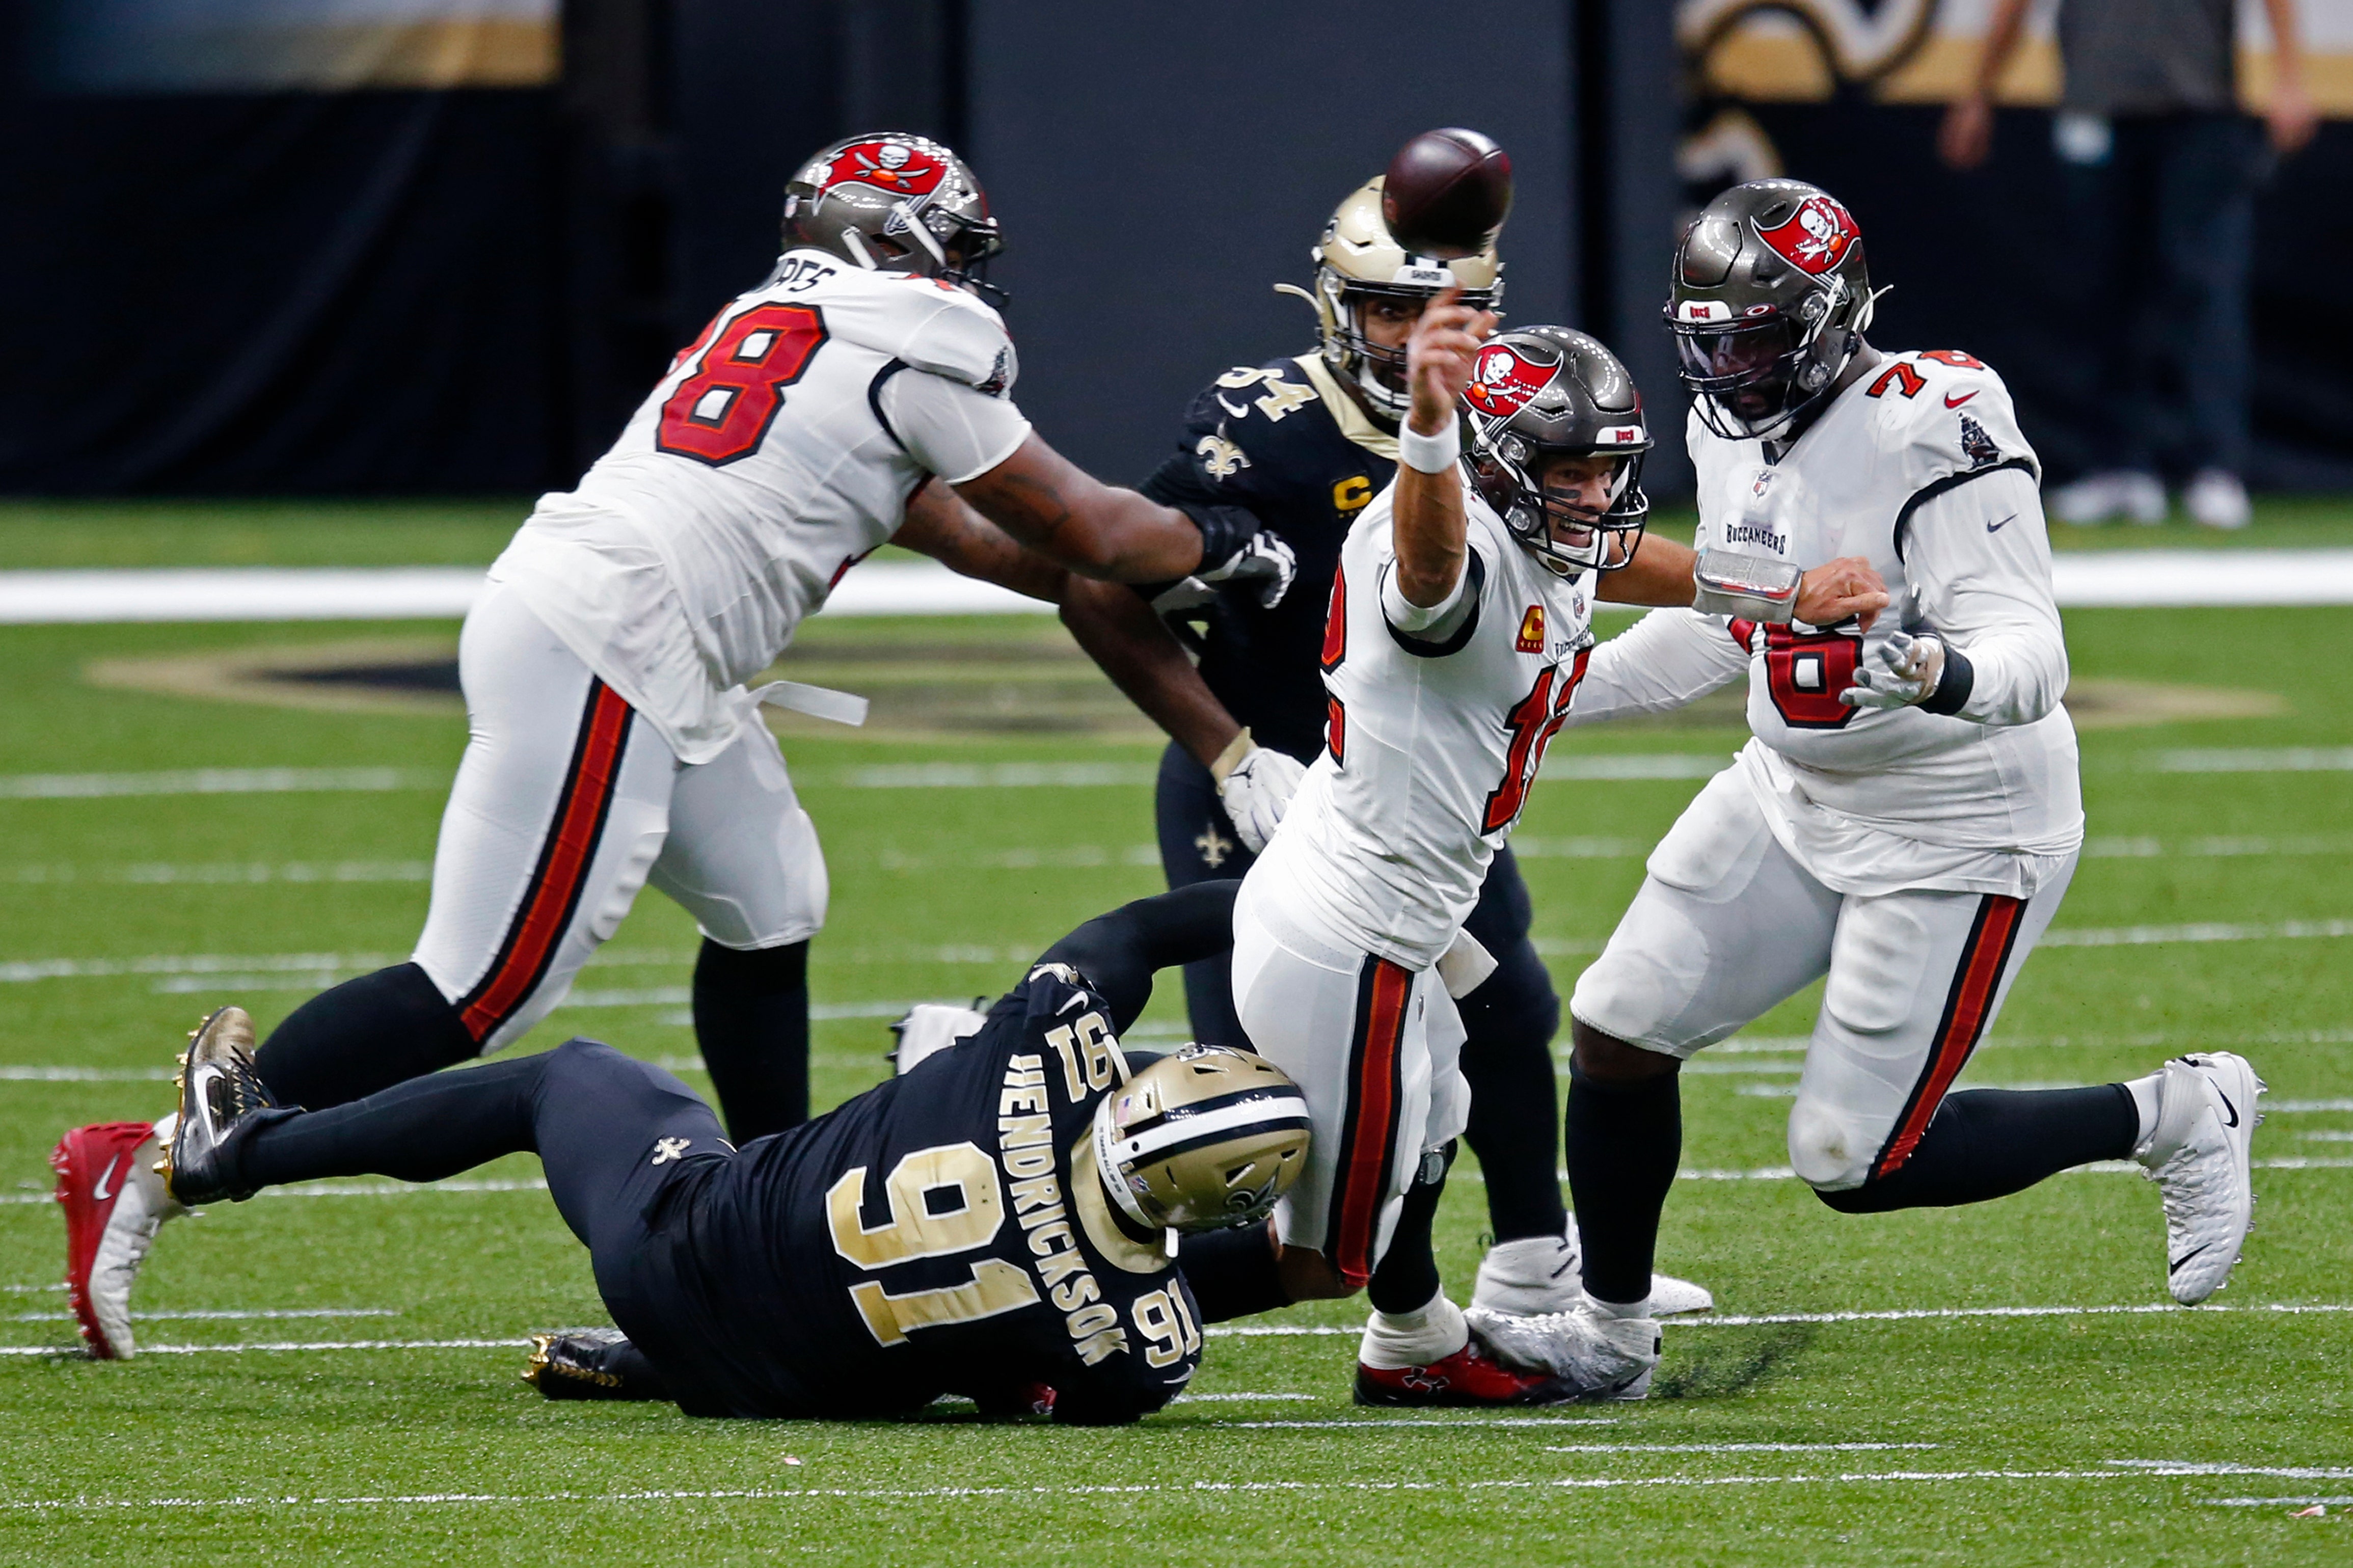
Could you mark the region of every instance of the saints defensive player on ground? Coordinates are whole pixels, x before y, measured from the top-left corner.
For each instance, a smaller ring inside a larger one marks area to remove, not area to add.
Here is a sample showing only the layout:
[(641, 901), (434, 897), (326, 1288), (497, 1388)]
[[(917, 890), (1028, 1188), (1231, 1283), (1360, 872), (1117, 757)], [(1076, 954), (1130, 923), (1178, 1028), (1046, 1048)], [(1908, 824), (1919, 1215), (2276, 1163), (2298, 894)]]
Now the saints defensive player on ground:
[[(826, 148), (787, 186), (783, 253), (769, 279), (721, 310), (574, 491), (542, 497), (467, 618), (459, 655), (471, 731), (440, 830), (428, 914), (411, 961), (341, 984), (297, 1008), (258, 1050), (255, 1068), (279, 1100), (321, 1110), (505, 1046), (546, 1016), (649, 880), (693, 913), (703, 935), (691, 993), (696, 1037), (731, 1131), (743, 1142), (807, 1117), (807, 952), (829, 901), (826, 863), (759, 707), (764, 700), (856, 723), (862, 701), (785, 681), (746, 690), (859, 560), (893, 538), (959, 570), (1053, 601), (1068, 572), (1137, 581), (1250, 579), (1273, 603), (1290, 581), (1288, 553), (1246, 513), (1212, 505), (1169, 506), (1095, 482), (1039, 440), (1010, 399), (1016, 353), (979, 276), (1001, 240), (980, 184), (951, 150), (920, 137), (869, 134)], [(131, 1284), (159, 1224), (179, 1211), (143, 1173), (153, 1160), (143, 1122), (71, 1131), (52, 1155), (68, 1218), (69, 1298), (94, 1354), (132, 1354)]]
[[(1189, 407), (1175, 452), (1139, 489), (1169, 505), (1242, 507), (1292, 546), (1303, 583), (1329, 584), (1349, 529), (1395, 474), (1398, 425), (1405, 411), (1405, 342), (1426, 304), (1449, 286), (1479, 310), (1501, 306), (1504, 269), (1492, 234), (1477, 252), (1444, 260), (1409, 253), (1389, 232), (1377, 177), (1342, 201), (1313, 250), (1314, 291), (1298, 289), (1318, 310), (1320, 351), (1226, 371)], [(1134, 590), (1072, 579), (1063, 595), (1063, 617), (1080, 641), (1173, 737), (1161, 763), (1155, 802), (1161, 861), (1170, 887), (1244, 876), (1265, 844), (1307, 764), (1324, 748), (1327, 701), (1319, 659), (1325, 608), (1322, 594), (1296, 593), (1271, 607), (1238, 592), (1174, 612), (1200, 652), (1197, 674)], [(1478, 1272), (1475, 1300), (1524, 1313), (1565, 1309), (1577, 1300), (1576, 1258), (1559, 1188), (1553, 1043), (1560, 1002), (1530, 939), (1531, 896), (1508, 847), (1496, 852), (1465, 927), (1495, 961), (1493, 973), (1461, 1000), (1464, 1075), (1473, 1091), (1466, 1137), (1481, 1163), (1494, 1243)], [(1188, 967), (1185, 984), (1193, 1029), (1201, 1039), (1244, 1046), (1224, 957)], [(1664, 1313), (1706, 1309), (1706, 1291), (1663, 1276), (1652, 1291)]]
[(1746, 676), (1753, 741), (1696, 797), (1651, 857), (1643, 887), (1572, 998), (1574, 1053), (1566, 1140), (1588, 1290), (1603, 1315), (1637, 1310), (1680, 1146), (1679, 1066), (1820, 977), (1828, 982), (1787, 1129), (1790, 1164), (1831, 1207), (1849, 1214), (1986, 1201), (2094, 1160), (2137, 1159), (2162, 1188), (2171, 1294), (2190, 1305), (2220, 1288), (2238, 1258), (2252, 1213), (2248, 1149), (2262, 1086), (2244, 1059), (2221, 1051), (2182, 1057), (2140, 1080), (2080, 1089), (1948, 1092), (2066, 891), (2084, 831), (2074, 735), (2061, 700), (2069, 675), (2032, 455), (2000, 377), (1962, 352), (1882, 353), (1864, 340), (1873, 300), (1858, 226), (1847, 208), (1814, 185), (1775, 179), (1736, 186), (1707, 206), (1678, 247), (1667, 311), (1695, 404), (1687, 437), (1699, 479), (1700, 542), (1750, 556), (1755, 581), (1848, 552), (1866, 557), (1897, 591), (1896, 609), (1875, 625), (1763, 626), (1744, 616), (1661, 611), (1597, 651), (1570, 723), (1672, 706)]
[(1180, 1272), (1176, 1233), (1247, 1223), (1265, 1214), (1305, 1164), (1307, 1111), (1297, 1087), (1257, 1056), (1193, 1046), (1135, 1068), (1116, 1038), (1149, 999), (1153, 971), (1227, 947), (1231, 891), (1220, 887), (1161, 895), (1092, 921), (1053, 945), (974, 1033), (901, 1076), (794, 1130), (732, 1147), (711, 1109), (670, 1075), (591, 1040), (459, 1073), (423, 1077), (330, 1110), (276, 1108), (249, 1056), (250, 1023), (234, 1007), (207, 1018), (183, 1063), (180, 1114), (162, 1176), (182, 1204), (240, 1200), (277, 1184), (366, 1173), (420, 1182), (450, 1176), (506, 1153), (537, 1152), (559, 1212), (590, 1252), (598, 1290), (627, 1342), (542, 1356), (537, 1379), (656, 1389), (691, 1415), (857, 1418), (903, 1415), (953, 1392), (1005, 1414), (1050, 1408), (1055, 1420), (1097, 1425), (1134, 1420), (1183, 1390), (1201, 1353), (1200, 1315)]

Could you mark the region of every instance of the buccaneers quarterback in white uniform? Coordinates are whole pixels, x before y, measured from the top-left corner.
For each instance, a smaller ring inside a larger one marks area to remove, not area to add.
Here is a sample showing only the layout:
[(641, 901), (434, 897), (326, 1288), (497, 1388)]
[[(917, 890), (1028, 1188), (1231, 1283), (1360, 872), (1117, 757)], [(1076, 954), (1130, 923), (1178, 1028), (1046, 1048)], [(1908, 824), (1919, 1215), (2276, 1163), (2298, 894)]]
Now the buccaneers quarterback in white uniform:
[[(1451, 998), (1478, 984), (1493, 963), (1462, 931), (1492, 860), (1518, 818), (1546, 748), (1591, 678), (1590, 612), (1597, 595), (1640, 604), (1691, 604), (1692, 552), (1644, 535), (1639, 459), (1650, 444), (1633, 385), (1615, 356), (1585, 334), (1550, 326), (1515, 331), (1482, 344), (1493, 316), (1458, 304), (1451, 289), (1422, 312), (1408, 346), (1412, 401), (1396, 481), (1353, 527), (1342, 551), (1322, 656), (1330, 699), (1326, 751), (1307, 773), (1276, 834), (1245, 879), (1235, 910), (1234, 994), (1240, 1021), (1259, 1051), (1290, 1073), (1307, 1096), (1314, 1128), (1307, 1170), (1278, 1211), (1279, 1270), (1292, 1300), (1371, 1288), (1374, 1312), (1360, 1352), (1356, 1397), (1375, 1404), (1546, 1403), (1630, 1382), (1648, 1363), (1567, 1346), (1517, 1371), (1489, 1357), (1440, 1288), (1429, 1228), (1467, 1102), (1456, 1059), (1462, 1032)], [(1884, 602), (1876, 580), (1842, 562), (1820, 574), (1808, 606), (1832, 618)], [(1513, 1320), (1535, 1326), (1582, 1321), (1558, 1313)], [(1622, 1331), (1656, 1338), (1647, 1317)], [(1835, 579), (1857, 591), (1832, 595), (1818, 584)]]
[(1639, 1312), (1660, 1211), (1679, 1154), (1679, 1065), (1826, 973), (1829, 981), (1787, 1129), (1791, 1166), (1833, 1208), (1853, 1213), (1984, 1201), (2092, 1160), (2137, 1158), (2163, 1189), (2171, 1293), (2195, 1304), (2223, 1284), (2250, 1219), (2249, 1142), (2262, 1086), (2246, 1061), (2223, 1052), (2185, 1056), (2139, 1081), (2075, 1089), (1948, 1091), (2063, 896), (2083, 840), (2074, 735), (2062, 703), (2068, 670), (2037, 487), (2038, 467), (1998, 375), (1961, 352), (1882, 354), (1864, 341), (1873, 299), (1857, 225), (1843, 205), (1812, 185), (1778, 179), (1736, 186), (1705, 209), (1679, 247), (1667, 313), (1696, 403), (1688, 437), (1699, 475), (1700, 546), (1748, 558), (1735, 575), (1759, 584), (1838, 554), (1864, 556), (1893, 587), (1895, 604), (1875, 625), (1759, 626), (1745, 616), (1662, 610), (1597, 651), (1571, 723), (1675, 705), (1746, 675), (1753, 740), (1699, 795), (1650, 858), (1646, 880), (1604, 952), (1575, 987), (1567, 1152), (1591, 1312)]
[[(340, 985), (298, 1008), (253, 1056), (275, 1100), (319, 1110), (509, 1044), (551, 1011), (649, 879), (694, 913), (704, 937), (692, 989), (697, 1037), (732, 1134), (740, 1142), (807, 1119), (807, 948), (828, 908), (827, 869), (775, 740), (758, 716), (762, 698), (856, 723), (857, 700), (788, 683), (746, 691), (848, 570), (892, 538), (966, 573), (1052, 599), (1067, 570), (1122, 581), (1260, 579), (1269, 603), (1289, 584), (1290, 552), (1244, 512), (1216, 507), (1169, 508), (1092, 480), (1039, 441), (1009, 399), (1016, 354), (979, 272), (1000, 241), (979, 183), (951, 150), (920, 137), (870, 134), (826, 148), (787, 185), (783, 254), (767, 280), (727, 305), (674, 363), (614, 445), (571, 492), (545, 495), (491, 572), (460, 637), (460, 669), (472, 731), (440, 829), (429, 913), (411, 962)], [(85, 1338), (101, 1358), (131, 1354), (129, 1289), (158, 1223), (179, 1211), (153, 1177), (151, 1128), (132, 1121), (69, 1131), (53, 1155), (69, 1223), (69, 1285)]]

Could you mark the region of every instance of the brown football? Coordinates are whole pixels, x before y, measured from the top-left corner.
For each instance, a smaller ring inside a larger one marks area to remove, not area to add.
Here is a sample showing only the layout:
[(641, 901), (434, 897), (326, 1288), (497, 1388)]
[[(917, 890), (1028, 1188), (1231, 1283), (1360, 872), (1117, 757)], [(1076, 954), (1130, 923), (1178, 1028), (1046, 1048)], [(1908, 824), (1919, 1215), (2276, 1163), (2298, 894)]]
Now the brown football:
[(1471, 129), (1452, 128), (1426, 132), (1407, 142), (1392, 159), (1385, 174), (1382, 201), (1384, 218), (1393, 235), (1408, 252), (1450, 258), (1482, 251), (1503, 225), (1512, 200), (1511, 163), (1507, 153), (1491, 138)]

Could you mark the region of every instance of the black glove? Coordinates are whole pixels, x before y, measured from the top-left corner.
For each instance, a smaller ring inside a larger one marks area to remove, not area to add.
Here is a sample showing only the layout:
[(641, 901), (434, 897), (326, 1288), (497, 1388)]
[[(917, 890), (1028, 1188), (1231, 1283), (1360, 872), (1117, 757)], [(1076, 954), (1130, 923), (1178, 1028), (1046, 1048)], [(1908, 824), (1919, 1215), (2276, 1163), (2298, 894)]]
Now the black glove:
[(1258, 597), (1261, 607), (1271, 608), (1282, 601), (1297, 573), (1293, 550), (1277, 533), (1262, 528), (1255, 515), (1240, 508), (1188, 503), (1179, 507), (1201, 532), (1203, 543), (1202, 563), (1192, 575), (1200, 582), (1214, 585), (1251, 581), (1260, 584)]

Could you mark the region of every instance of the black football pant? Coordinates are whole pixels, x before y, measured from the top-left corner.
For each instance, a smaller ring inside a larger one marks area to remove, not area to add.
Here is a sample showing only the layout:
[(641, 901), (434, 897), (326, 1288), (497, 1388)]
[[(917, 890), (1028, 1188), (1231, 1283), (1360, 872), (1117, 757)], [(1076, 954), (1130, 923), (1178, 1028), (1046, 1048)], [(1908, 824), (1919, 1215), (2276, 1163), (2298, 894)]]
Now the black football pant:
[(536, 1152), (543, 1165), (551, 1195), (566, 1224), (589, 1250), (597, 1286), (614, 1321), (659, 1365), (669, 1321), (654, 1237), (687, 1187), (733, 1152), (711, 1108), (672, 1075), (597, 1042), (575, 1038), (553, 1051), (417, 1078), (333, 1109), (269, 1117), (232, 1142), (240, 1184), (256, 1187), (340, 1176), (377, 1175), (415, 1183), (445, 1179), (512, 1152)]
[[(1496, 973), (1458, 1004), (1467, 1036), (1460, 1064), (1472, 1094), (1466, 1140), (1480, 1161), (1495, 1240), (1563, 1234), (1567, 1216), (1560, 1193), (1558, 1096), (1551, 1044), (1560, 1022), (1560, 1005), (1550, 976), (1531, 942), (1532, 900), (1509, 849), (1498, 852), (1466, 928), (1498, 962)], [(1240, 879), (1255, 860), (1241, 846), (1207, 769), (1174, 742), (1164, 751), (1155, 794), (1156, 835), (1165, 874), (1172, 889), (1217, 879)], [(1248, 1047), (1231, 997), (1229, 956), (1222, 954), (1185, 967), (1187, 1009), (1196, 1037), (1205, 1042)]]

